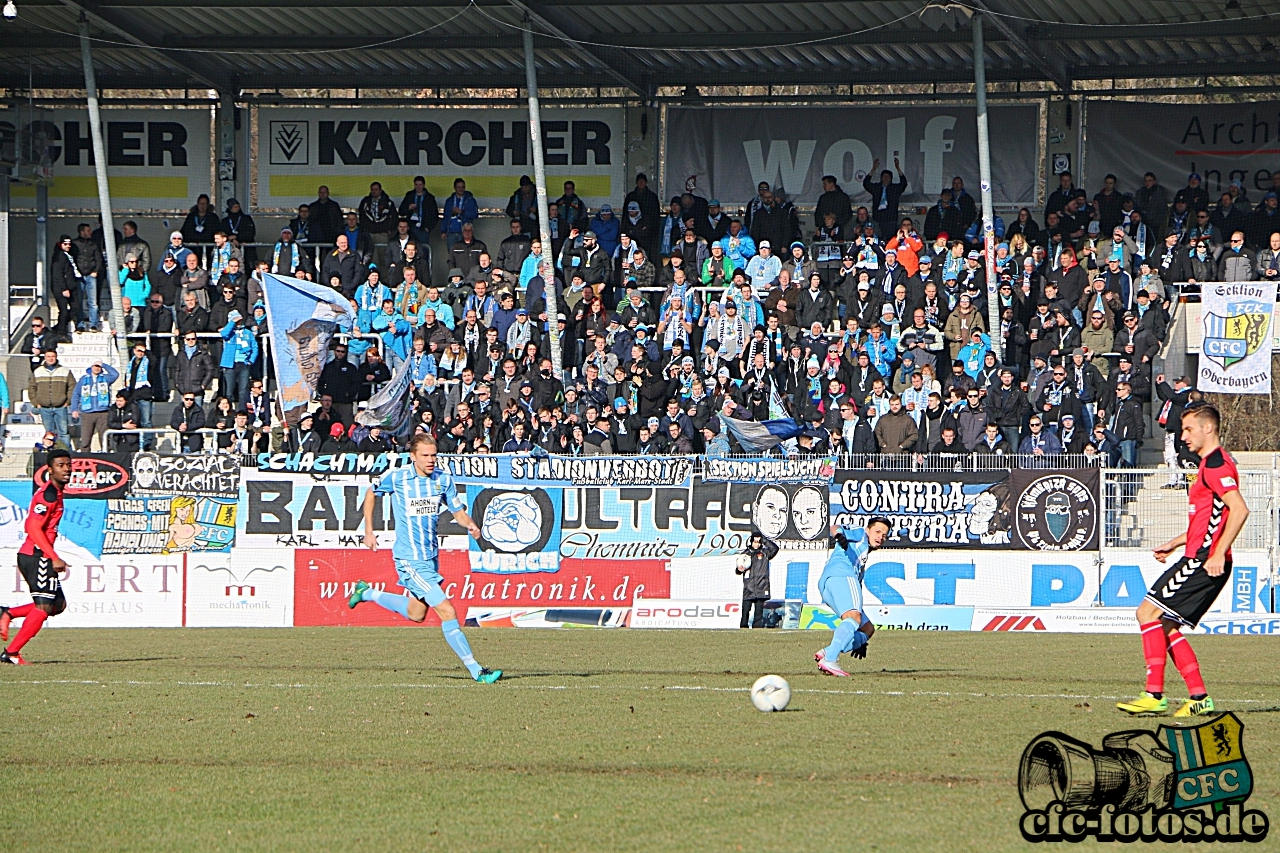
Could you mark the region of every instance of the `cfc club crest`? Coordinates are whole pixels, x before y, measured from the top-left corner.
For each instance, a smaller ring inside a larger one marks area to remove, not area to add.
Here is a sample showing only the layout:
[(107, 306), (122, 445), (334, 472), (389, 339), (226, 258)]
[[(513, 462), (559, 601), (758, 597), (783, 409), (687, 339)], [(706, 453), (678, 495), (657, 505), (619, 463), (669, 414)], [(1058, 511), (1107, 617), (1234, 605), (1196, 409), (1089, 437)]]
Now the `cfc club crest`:
[(1243, 802), (1252, 792), (1253, 780), (1249, 764), (1243, 750), (1242, 737), (1243, 725), (1233, 713), (1226, 713), (1204, 724), (1193, 727), (1159, 726), (1156, 739), (1167, 748), (1173, 759), (1172, 807), (1181, 809), (1230, 801)]
[(1260, 301), (1227, 302), (1227, 316), (1212, 313), (1206, 314), (1204, 320), (1205, 330), (1203, 348), (1205, 356), (1225, 369), (1243, 360), (1259, 350), (1269, 338), (1272, 307)]

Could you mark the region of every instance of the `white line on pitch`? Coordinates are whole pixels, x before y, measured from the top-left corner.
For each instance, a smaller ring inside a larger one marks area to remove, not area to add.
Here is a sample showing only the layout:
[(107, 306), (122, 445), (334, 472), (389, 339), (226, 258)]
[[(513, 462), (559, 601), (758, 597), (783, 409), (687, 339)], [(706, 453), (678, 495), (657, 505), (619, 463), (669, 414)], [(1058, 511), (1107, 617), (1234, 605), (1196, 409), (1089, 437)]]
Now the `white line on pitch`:
[[(1117, 700), (1131, 697), (1115, 695), (1048, 693), (1037, 694), (942, 691), (884, 691), (794, 688), (792, 693), (862, 696), (900, 696), (1004, 699)], [(748, 692), (748, 687), (716, 687), (700, 685), (625, 686), (621, 685), (529, 685), (505, 683), (501, 689), (514, 690), (610, 690), (620, 692), (666, 690), (696, 692), (720, 692), (737, 693)], [(285, 684), (281, 683), (261, 684), (242, 682), (194, 682), (176, 681), (174, 685), (184, 687), (203, 687), (305, 689), (332, 689), (335, 685)], [(166, 682), (74, 680), (0, 680), (0, 684), (108, 686), (113, 685), (146, 686), (166, 686)], [(392, 683), (388, 684), (361, 685), (361, 689), (470, 689), (470, 684)], [(1234, 704), (1256, 704), (1269, 700), (1225, 698), (1218, 701)]]

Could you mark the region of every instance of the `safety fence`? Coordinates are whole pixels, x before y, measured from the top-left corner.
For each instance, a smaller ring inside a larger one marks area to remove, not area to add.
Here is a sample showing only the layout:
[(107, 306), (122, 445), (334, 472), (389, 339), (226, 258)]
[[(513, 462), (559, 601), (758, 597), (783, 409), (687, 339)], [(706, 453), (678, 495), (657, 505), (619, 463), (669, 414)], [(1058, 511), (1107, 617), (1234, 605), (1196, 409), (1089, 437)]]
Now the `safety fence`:
[[(1104, 517), (1104, 542), (1107, 547), (1151, 549), (1187, 531), (1188, 490), (1197, 473), (1193, 470), (1175, 470), (1163, 469), (1110, 469), (1102, 472), (1101, 492)], [(1249, 518), (1237, 538), (1235, 547), (1273, 551), (1277, 548), (1277, 532), (1280, 528), (1280, 478), (1276, 469), (1242, 469), (1240, 490), (1250, 510)]]

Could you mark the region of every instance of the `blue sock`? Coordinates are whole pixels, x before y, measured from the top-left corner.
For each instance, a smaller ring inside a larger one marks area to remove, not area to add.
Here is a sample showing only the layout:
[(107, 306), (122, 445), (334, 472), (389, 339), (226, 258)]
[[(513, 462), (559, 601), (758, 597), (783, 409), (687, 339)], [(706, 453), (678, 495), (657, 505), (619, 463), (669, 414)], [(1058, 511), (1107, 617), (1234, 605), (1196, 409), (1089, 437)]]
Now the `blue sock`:
[(362, 599), (376, 604), (407, 619), (408, 619), (408, 597), (404, 595), (399, 595), (373, 589), (364, 590)]
[(846, 652), (851, 652), (867, 644), (869, 637), (863, 632), (856, 630), (844, 650)]
[(824, 656), (827, 661), (836, 662), (840, 654), (844, 652), (851, 641), (858, 632), (858, 623), (851, 619), (844, 619), (835, 629), (831, 644), (824, 651)]
[(457, 618), (442, 622), (442, 628), (446, 641), (461, 660), (471, 674), (473, 678), (483, 669), (475, 660), (468, 642), (460, 627)]

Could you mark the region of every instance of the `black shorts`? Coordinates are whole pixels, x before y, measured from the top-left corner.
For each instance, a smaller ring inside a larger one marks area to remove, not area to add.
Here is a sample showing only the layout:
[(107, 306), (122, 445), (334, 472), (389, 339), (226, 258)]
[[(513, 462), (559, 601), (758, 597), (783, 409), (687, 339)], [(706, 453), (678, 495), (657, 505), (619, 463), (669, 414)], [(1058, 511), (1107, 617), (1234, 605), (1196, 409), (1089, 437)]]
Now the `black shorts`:
[(57, 570), (55, 570), (50, 559), (44, 556), (37, 547), (31, 555), (19, 553), (17, 557), (17, 565), (27, 584), (34, 603), (45, 604), (65, 605), (65, 598)]
[(1202, 562), (1184, 556), (1162, 574), (1152, 586), (1145, 598), (1164, 612), (1165, 617), (1194, 629), (1229, 581), (1233, 563), (1228, 559), (1223, 574), (1213, 578), (1204, 570)]

